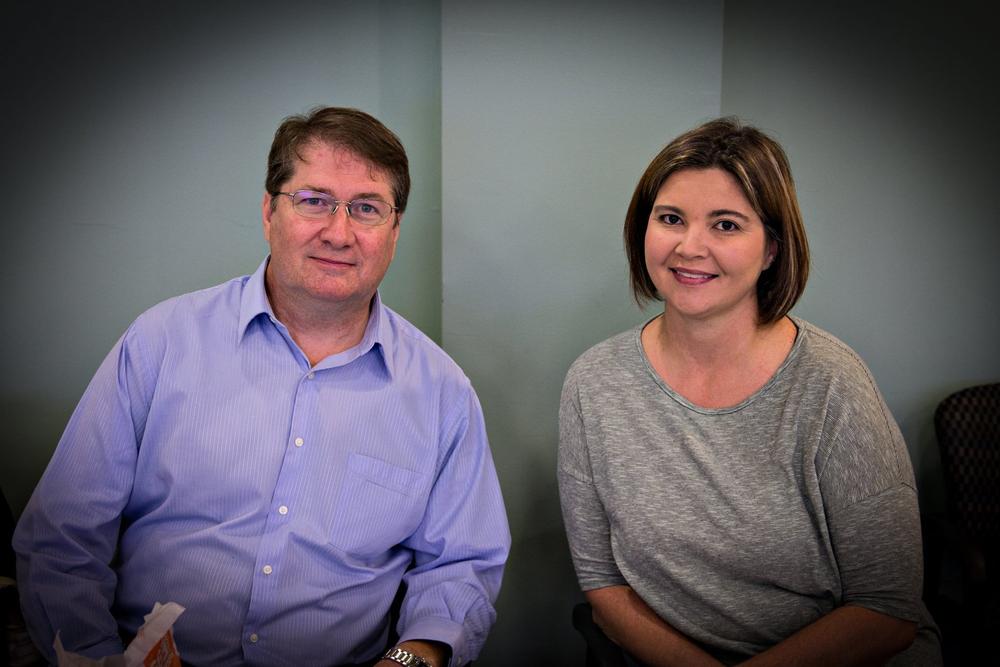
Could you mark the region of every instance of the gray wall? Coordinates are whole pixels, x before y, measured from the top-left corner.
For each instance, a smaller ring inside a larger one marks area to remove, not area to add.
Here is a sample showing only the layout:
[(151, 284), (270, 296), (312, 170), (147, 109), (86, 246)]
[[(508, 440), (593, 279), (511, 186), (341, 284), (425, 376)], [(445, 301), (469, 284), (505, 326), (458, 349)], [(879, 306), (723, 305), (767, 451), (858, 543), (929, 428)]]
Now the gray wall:
[(481, 398), (506, 500), (514, 541), (498, 608), (499, 619), (480, 663), (497, 666), (527, 655), (533, 664), (580, 664), (583, 650), (570, 625), (571, 601), (580, 598), (566, 548), (555, 481), (558, 401), (564, 375), (573, 358), (600, 340), (639, 321), (642, 315), (629, 297), (620, 228), (633, 187), (650, 159), (672, 136), (719, 111), (722, 63), (722, 3), (475, 2), (443, 2), (442, 58), (444, 346), (468, 373)]
[(814, 255), (814, 274), (796, 312), (842, 338), (866, 360), (904, 433), (916, 471), (924, 511), (943, 512), (943, 490), (932, 420), (935, 405), (951, 391), (973, 384), (1000, 381), (1000, 221), (995, 200), (1000, 135), (996, 129), (1000, 61), (992, 45), (994, 24), (982, 3), (880, 2), (768, 2), (728, 2), (726, 9), (722, 111), (744, 117), (776, 135), (789, 154)]
[[(388, 302), (445, 345), (480, 391), (514, 531), (514, 550), (499, 604), (500, 619), (479, 663), (488, 667), (521, 657), (534, 664), (578, 664), (583, 652), (569, 625), (569, 606), (579, 598), (562, 535), (554, 477), (557, 397), (566, 367), (583, 349), (644, 317), (630, 301), (619, 229), (632, 187), (648, 161), (671, 136), (721, 111), (741, 115), (774, 134), (790, 152), (814, 253), (814, 277), (797, 312), (846, 340), (868, 361), (909, 442), (926, 508), (940, 510), (940, 484), (930, 418), (935, 403), (958, 386), (1000, 379), (996, 211), (991, 207), (997, 70), (986, 19), (971, 6), (947, 12), (915, 4), (760, 2), (689, 2), (476, 2), (317, 2), (107, 3), (73, 9), (68, 3), (7, 2), (0, 11), (0, 73), (14, 102), (0, 106), (0, 145), (7, 194), (0, 290), (5, 348), (0, 364), (4, 433), (0, 485), (19, 512), (93, 371), (128, 322), (155, 301), (251, 271), (264, 255), (258, 216), (265, 152), (277, 122), (318, 102), (360, 106), (398, 131), (411, 154), (415, 186), (395, 263), (382, 290)], [(372, 46), (358, 46), (359, 34), (371, 35)]]
[(376, 115), (399, 134), (411, 157), (414, 184), (396, 258), (382, 289), (386, 300), (433, 337), (440, 339), (440, 8), (434, 0), (419, 2), (196, 2), (5, 3), (1, 11), (0, 66), (8, 101), (0, 107), (1, 170), (6, 188), (0, 296), (4, 350), (0, 364), (0, 402), (5, 410), (0, 484), (17, 514), (43, 469), (74, 406), (98, 364), (132, 319), (159, 300), (253, 271), (265, 255), (260, 212), (266, 156), (274, 130), (283, 117), (321, 103), (359, 107)]
[(577, 594), (561, 529), (553, 474), (559, 388), (567, 365), (587, 346), (641, 319), (629, 296), (619, 228), (632, 187), (651, 156), (674, 134), (719, 111), (754, 122), (783, 142), (790, 154), (814, 255), (813, 279), (795, 312), (840, 336), (867, 360), (908, 441), (924, 507), (933, 514), (943, 511), (942, 485), (932, 423), (933, 408), (952, 389), (1000, 379), (1000, 310), (997, 306), (999, 228), (990, 195), (998, 137), (991, 127), (996, 108), (997, 59), (988, 52), (990, 22), (969, 7), (949, 13), (927, 3), (733, 2), (720, 6), (628, 3), (609, 10), (593, 3), (571, 13), (544, 3), (444, 3), (442, 40), (444, 344), (469, 373), (481, 395), (508, 505), (515, 543), (499, 605), (500, 617), (481, 662), (489, 666), (517, 656), (564, 665), (579, 659), (579, 642), (569, 629), (568, 612)]

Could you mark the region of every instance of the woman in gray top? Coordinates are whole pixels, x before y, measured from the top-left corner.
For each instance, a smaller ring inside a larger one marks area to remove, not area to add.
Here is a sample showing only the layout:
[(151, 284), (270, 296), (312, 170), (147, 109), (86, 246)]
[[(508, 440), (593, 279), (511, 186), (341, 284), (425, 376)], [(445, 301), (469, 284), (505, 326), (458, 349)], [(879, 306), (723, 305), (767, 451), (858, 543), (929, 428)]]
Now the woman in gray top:
[(852, 350), (830, 334), (787, 314), (804, 290), (809, 268), (809, 250), (786, 156), (778, 144), (758, 130), (721, 118), (678, 137), (653, 160), (640, 180), (628, 209), (624, 232), (633, 292), (639, 303), (661, 298), (662, 314), (585, 352), (571, 367), (564, 386), (560, 414), (559, 484), (564, 517), (576, 573), (599, 626), (632, 656), (649, 665), (790, 665), (935, 665), (941, 662), (937, 631), (921, 601), (921, 539), (914, 477), (904, 441), (867, 368)]

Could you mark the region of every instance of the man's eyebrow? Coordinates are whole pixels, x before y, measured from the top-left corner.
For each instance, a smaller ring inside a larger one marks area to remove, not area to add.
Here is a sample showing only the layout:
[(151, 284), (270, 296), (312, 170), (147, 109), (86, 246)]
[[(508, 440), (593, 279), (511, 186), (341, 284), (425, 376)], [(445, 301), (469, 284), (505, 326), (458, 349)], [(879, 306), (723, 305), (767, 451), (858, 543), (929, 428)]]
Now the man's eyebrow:
[[(372, 199), (385, 200), (382, 194), (374, 192), (362, 192), (354, 194), (351, 198), (352, 201), (358, 199)], [(300, 189), (326, 194), (332, 197), (336, 197), (330, 189), (322, 187), (315, 187), (307, 184)]]
[(358, 193), (353, 196), (352, 199), (376, 199), (382, 201), (386, 201), (382, 194), (374, 192), (361, 192), (363, 193)]

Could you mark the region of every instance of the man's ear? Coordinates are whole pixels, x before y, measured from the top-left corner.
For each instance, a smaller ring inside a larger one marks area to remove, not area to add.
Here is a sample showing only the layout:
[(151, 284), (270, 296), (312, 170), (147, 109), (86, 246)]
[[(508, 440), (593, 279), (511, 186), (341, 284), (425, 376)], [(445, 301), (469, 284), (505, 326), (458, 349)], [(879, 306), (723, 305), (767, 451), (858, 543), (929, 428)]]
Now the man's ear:
[(271, 217), (273, 213), (273, 207), (274, 201), (272, 195), (269, 193), (265, 192), (263, 196), (262, 207), (262, 216), (263, 232), (265, 241), (270, 242)]
[(392, 237), (392, 246), (390, 258), (390, 263), (394, 258), (400, 230), (400, 224), (402, 219), (402, 215), (397, 215), (395, 220), (391, 231)]

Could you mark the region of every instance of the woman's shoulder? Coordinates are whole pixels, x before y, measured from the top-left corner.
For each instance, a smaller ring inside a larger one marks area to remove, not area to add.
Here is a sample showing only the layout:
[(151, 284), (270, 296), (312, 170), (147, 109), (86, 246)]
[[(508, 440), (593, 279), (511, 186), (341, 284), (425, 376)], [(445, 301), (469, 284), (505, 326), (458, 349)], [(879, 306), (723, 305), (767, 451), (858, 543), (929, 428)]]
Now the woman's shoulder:
[(839, 384), (855, 385), (875, 389), (874, 379), (869, 368), (862, 358), (847, 344), (829, 332), (811, 323), (796, 317), (792, 319), (798, 328), (801, 344), (798, 356), (798, 374), (814, 380), (821, 379)]
[(905, 442), (897, 424), (867, 365), (851, 347), (833, 335), (814, 325), (796, 320), (803, 335), (802, 365), (805, 370), (799, 374), (803, 381), (797, 396), (802, 405), (810, 406), (822, 420), (821, 441), (816, 460), (817, 472), (823, 484), (825, 503), (828, 508), (845, 506), (876, 495), (897, 484), (914, 489), (913, 474)]
[(644, 323), (612, 336), (594, 345), (578, 356), (571, 366), (567, 374), (567, 379), (602, 375), (620, 369), (624, 364), (640, 362), (639, 347), (639, 335)]

